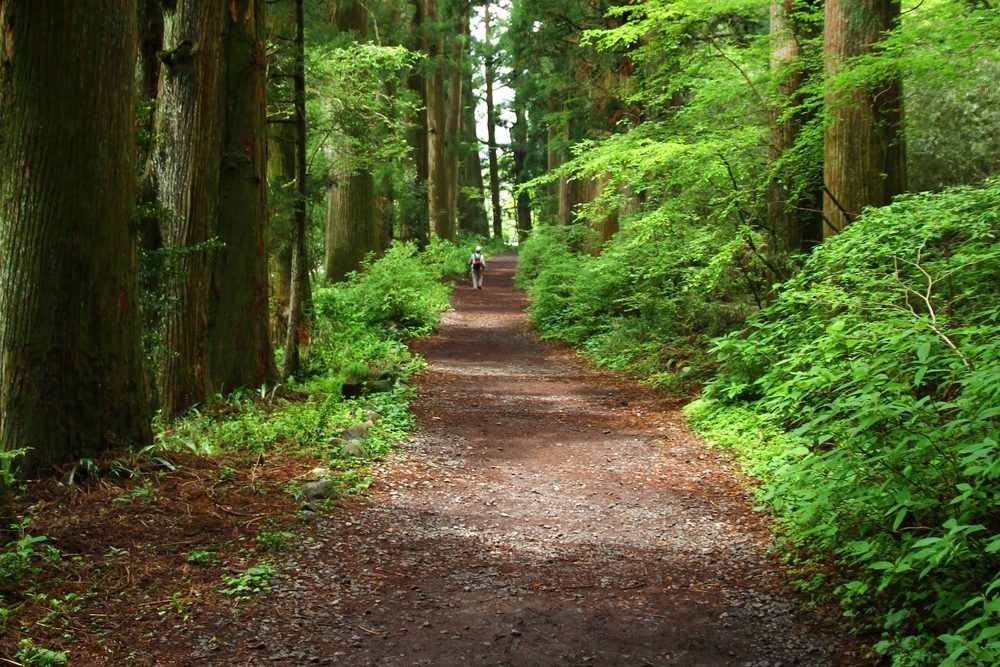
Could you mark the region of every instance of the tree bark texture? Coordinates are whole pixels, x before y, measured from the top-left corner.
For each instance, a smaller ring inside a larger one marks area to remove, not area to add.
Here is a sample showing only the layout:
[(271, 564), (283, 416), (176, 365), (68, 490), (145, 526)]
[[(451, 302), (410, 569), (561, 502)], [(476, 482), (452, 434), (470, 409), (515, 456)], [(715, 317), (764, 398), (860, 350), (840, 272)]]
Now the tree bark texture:
[[(772, 42), (771, 68), (780, 77), (777, 89), (778, 101), (770, 107), (770, 128), (769, 159), (773, 165), (783, 158), (795, 145), (804, 126), (810, 119), (801, 112), (786, 113), (786, 107), (801, 104), (801, 89), (809, 72), (804, 69), (802, 41), (816, 37), (815, 30), (799, 15), (810, 10), (794, 0), (777, 0), (771, 3), (770, 18), (770, 30)], [(767, 197), (768, 226), (773, 247), (789, 252), (809, 249), (821, 240), (821, 193), (822, 165), (816, 165), (814, 173), (795, 173), (793, 165), (785, 165), (779, 169), (768, 184)], [(795, 195), (796, 190), (801, 188), (802, 194)]]
[(295, 196), (292, 220), (291, 239), (292, 244), (291, 255), (289, 301), (289, 314), (285, 336), (285, 348), (281, 377), (286, 379), (298, 372), (300, 363), (300, 345), (303, 341), (305, 328), (304, 305), (310, 296), (306, 234), (307, 203), (306, 180), (307, 173), (306, 146), (307, 141), (305, 75), (304, 0), (294, 0), (295, 7), (294, 110), (295, 114), (294, 163)]
[(443, 51), (443, 34), (438, 24), (440, 17), (438, 0), (423, 0), (423, 20), (424, 52), (428, 57), (428, 70), (424, 76), (425, 91), (424, 96), (427, 118), (428, 149), (427, 153), (428, 169), (428, 212), (430, 228), (437, 237), (452, 241), (456, 241), (456, 230), (448, 213), (448, 204), (446, 134), (444, 69), (442, 61)]
[[(368, 252), (380, 252), (382, 248), (377, 211), (375, 181), (372, 171), (367, 166), (351, 172), (335, 173), (332, 193), (328, 193), (325, 228), (325, 276), (327, 281), (338, 281), (359, 267), (362, 260)], [(354, 33), (360, 41), (367, 39), (368, 14), (361, 2), (352, 0), (333, 3), (331, 13), (338, 31)]]
[[(828, 92), (826, 102), (831, 117), (824, 137), (824, 177), (825, 191), (823, 200), (824, 238), (831, 236), (848, 224), (867, 206), (881, 206), (889, 203), (892, 197), (905, 189), (905, 150), (902, 131), (902, 105), (901, 82), (897, 79), (867, 89)], [(824, 46), (824, 66), (828, 78), (842, 70), (844, 59), (869, 52), (897, 22), (900, 14), (900, 0), (827, 0), (825, 7)]]
[[(526, 181), (525, 166), (528, 149), (528, 129), (525, 105), (515, 90), (514, 108), (515, 114), (515, 123), (511, 132), (513, 159), (513, 175), (515, 187)], [(520, 192), (516, 198), (516, 225), (519, 241), (523, 242), (532, 228), (530, 198), (527, 192)]]
[(135, 204), (135, 71), (137, 47), (136, 3), (130, 0), (95, 0), (89, 3), (0, 2), (0, 209), (0, 450), (31, 447), (22, 466), (28, 474), (112, 449), (151, 441), (150, 417), (142, 375), (138, 333)]
[(205, 356), (207, 340), (208, 298), (212, 249), (208, 241), (218, 237), (220, 161), (223, 125), (222, 41), (227, 19), (225, 5), (207, 0), (179, 0), (172, 10), (164, 11), (164, 47), (157, 107), (156, 179), (159, 204), (164, 211), (160, 232), (167, 255), (167, 297), (170, 308), (164, 317), (162, 350), (158, 360), (157, 384), (161, 410), (170, 415), (181, 413), (204, 398), (207, 390)]
[(288, 82), (295, 77), (296, 6), (299, 0), (284, 0), (268, 5), (266, 17), (270, 42), (278, 45), (268, 60), (268, 130), (267, 177), (269, 192), (270, 284), (272, 305), (271, 320), (271, 336), (274, 341), (283, 340), (287, 331), (291, 283), (294, 212), (298, 188), (295, 174), (297, 150), (294, 90), (289, 92)]
[(380, 243), (376, 212), (374, 207), (375, 185), (372, 174), (366, 171), (343, 176), (341, 181), (326, 195), (326, 280), (330, 282), (342, 281), (349, 272), (358, 268), (366, 253), (379, 247)]
[(449, 61), (446, 119), (446, 146), (448, 155), (447, 172), (448, 206), (449, 226), (457, 229), (459, 224), (458, 215), (460, 180), (460, 160), (463, 149), (462, 142), (463, 118), (463, 94), (464, 70), (468, 67), (465, 53), (469, 28), (468, 8), (463, 11), (458, 11), (452, 19), (456, 33), (448, 39)]
[(264, 0), (229, 0), (225, 38), (225, 111), (220, 182), (221, 207), (218, 222), (218, 237), (225, 245), (215, 254), (210, 289), (207, 361), (212, 383), (207, 389), (212, 393), (229, 391), (241, 387), (255, 387), (276, 382), (277, 374), (269, 332), (269, 295), (267, 261), (266, 114), (264, 24)]
[(486, 55), (484, 67), (485, 73), (485, 88), (487, 120), (489, 174), (492, 211), (492, 225), (494, 238), (502, 238), (502, 210), (500, 200), (500, 189), (499, 172), (496, 137), (496, 117), (494, 105), (494, 84), (495, 72), (494, 55), (491, 43), (491, 25), (490, 4), (488, 0), (484, 5), (484, 33)]
[(458, 207), (459, 229), (483, 236), (489, 236), (489, 225), (484, 204), (484, 184), (475, 115), (477, 99), (473, 87), (471, 66), (464, 73), (465, 80), (462, 91), (463, 100), (462, 107), (462, 150), (460, 160), (460, 187)]
[[(401, 225), (401, 238), (405, 240), (414, 240), (420, 243), (426, 243), (430, 233), (428, 218), (429, 207), (428, 194), (428, 149), (429, 141), (426, 105), (426, 86), (423, 68), (414, 66), (407, 80), (407, 88), (420, 97), (422, 104), (416, 115), (411, 121), (411, 128), (407, 134), (408, 143), (411, 149), (414, 168), (413, 190), (417, 204), (404, 209)], [(418, 36), (411, 48), (424, 50), (423, 19), (424, 0), (411, 0), (412, 6), (411, 34)]]

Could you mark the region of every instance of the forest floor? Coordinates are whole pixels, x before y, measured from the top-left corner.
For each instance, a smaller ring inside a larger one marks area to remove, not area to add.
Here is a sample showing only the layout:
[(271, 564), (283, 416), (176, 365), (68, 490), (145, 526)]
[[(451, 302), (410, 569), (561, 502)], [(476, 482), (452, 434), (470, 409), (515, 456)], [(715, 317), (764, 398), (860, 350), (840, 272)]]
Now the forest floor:
[[(524, 314), (525, 298), (512, 284), (515, 257), (493, 257), (481, 292), (460, 283), (436, 336), (412, 343), (429, 364), (417, 381), (417, 431), (388, 459), (378, 464), (368, 496), (333, 502), (316, 521), (296, 529), (296, 504), (279, 489), (284, 481), (307, 474), (316, 461), (278, 456), (266, 461), (194, 461), (162, 476), (155, 494), (112, 505), (123, 490), (98, 488), (75, 495), (62, 487), (31, 490), (42, 503), (69, 505), (41, 527), (64, 553), (63, 581), (101, 578), (101, 586), (81, 585), (71, 609), (34, 619), (33, 641), (68, 648), (74, 665), (504, 665), (514, 667), (566, 665), (807, 666), (866, 665), (860, 642), (839, 630), (836, 611), (804, 606), (774, 551), (766, 516), (756, 511), (745, 481), (730, 462), (687, 430), (678, 405), (619, 375), (594, 369), (564, 348), (540, 342), (529, 333)], [(219, 592), (219, 572), (247, 572), (250, 541), (259, 556), (264, 526), (273, 537), (295, 529), (306, 535), (289, 550), (276, 550), (268, 560), (281, 573), (270, 590), (238, 601)], [(190, 556), (200, 548), (218, 561), (206, 569)], [(75, 564), (89, 574), (66, 577)]]

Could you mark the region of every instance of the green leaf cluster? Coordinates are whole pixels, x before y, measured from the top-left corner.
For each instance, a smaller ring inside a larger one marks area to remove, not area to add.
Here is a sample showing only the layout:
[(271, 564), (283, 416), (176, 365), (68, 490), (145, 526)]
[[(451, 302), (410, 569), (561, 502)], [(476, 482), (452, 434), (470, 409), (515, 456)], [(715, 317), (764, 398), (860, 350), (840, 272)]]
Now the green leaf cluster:
[(790, 544), (816, 556), (832, 552), (852, 576), (840, 589), (842, 601), (857, 617), (880, 619), (886, 639), (879, 648), (901, 665), (948, 658), (946, 664), (994, 664), (1000, 656), (1000, 454), (1000, 222), (1000, 179), (991, 179), (980, 188), (958, 187), (936, 194), (909, 195), (882, 209), (870, 209), (845, 231), (816, 250), (774, 303), (752, 316), (744, 329), (718, 340), (713, 352), (721, 367), (705, 391), (708, 402), (750, 411), (789, 433), (770, 465), (753, 467), (764, 478), (765, 498), (777, 511)]

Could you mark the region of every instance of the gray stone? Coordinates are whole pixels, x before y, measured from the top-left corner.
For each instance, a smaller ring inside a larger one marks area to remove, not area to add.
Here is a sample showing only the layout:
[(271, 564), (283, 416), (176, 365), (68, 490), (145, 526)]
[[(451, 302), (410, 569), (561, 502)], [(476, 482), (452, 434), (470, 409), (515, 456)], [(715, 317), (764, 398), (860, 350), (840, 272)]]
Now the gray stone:
[(343, 440), (354, 440), (361, 441), (368, 437), (367, 436), (374, 423), (370, 420), (364, 422), (354, 424), (345, 429), (342, 435)]
[(336, 488), (332, 481), (324, 479), (324, 480), (311, 481), (303, 484), (302, 491), (305, 497), (313, 500), (329, 498), (336, 494)]
[(344, 442), (341, 446), (341, 454), (345, 456), (361, 457), (362, 458), (366, 456), (366, 452), (359, 441), (353, 440)]
[(390, 391), (393, 386), (393, 381), (389, 379), (368, 380), (365, 384), (367, 391), (373, 393)]

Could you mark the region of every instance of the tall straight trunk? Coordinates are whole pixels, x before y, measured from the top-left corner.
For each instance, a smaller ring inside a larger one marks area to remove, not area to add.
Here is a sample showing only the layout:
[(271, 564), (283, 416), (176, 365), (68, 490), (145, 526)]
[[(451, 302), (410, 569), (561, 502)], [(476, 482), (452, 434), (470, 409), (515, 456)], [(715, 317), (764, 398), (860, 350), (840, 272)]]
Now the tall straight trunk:
[(466, 48), (466, 37), (469, 31), (468, 10), (456, 12), (453, 19), (456, 34), (449, 39), (449, 61), (446, 125), (446, 146), (448, 154), (447, 169), (447, 181), (448, 199), (447, 212), (450, 227), (457, 229), (459, 225), (458, 214), (460, 179), (460, 160), (462, 152), (463, 92), (464, 71), (467, 67), (467, 59), (464, 52)]
[(295, 65), (294, 69), (295, 145), (295, 198), (293, 211), (291, 239), (292, 243), (289, 298), (289, 313), (285, 344), (284, 360), (281, 375), (285, 380), (298, 371), (300, 362), (300, 344), (304, 322), (304, 305), (309, 295), (308, 259), (306, 241), (306, 172), (307, 168), (306, 153), (306, 125), (304, 53), (304, 0), (295, 0)]
[(326, 194), (326, 280), (332, 282), (343, 280), (349, 272), (358, 269), (368, 249), (376, 249), (380, 244), (376, 212), (374, 206), (375, 193), (374, 180), (370, 172), (359, 172), (341, 177), (341, 181)]
[(477, 102), (472, 79), (473, 75), (471, 66), (467, 66), (463, 74), (464, 82), (462, 90), (462, 141), (460, 163), (460, 187), (458, 209), (459, 229), (483, 236), (489, 236), (489, 223), (486, 216), (481, 157), (479, 151), (480, 144), (478, 140), (475, 114)]
[[(525, 165), (528, 148), (528, 134), (527, 117), (524, 103), (515, 90), (514, 106), (515, 122), (511, 134), (513, 158), (513, 174), (515, 186), (519, 186), (526, 181)], [(530, 197), (526, 192), (519, 192), (516, 198), (516, 224), (519, 241), (525, 241), (532, 226), (531, 216)]]
[[(557, 183), (557, 221), (559, 225), (566, 225), (572, 222), (573, 195), (571, 191), (575, 184), (564, 173), (559, 176)], [(569, 120), (564, 118), (557, 131), (564, 146), (568, 145), (570, 137)], [(554, 161), (557, 167), (565, 161), (565, 148), (555, 151), (555, 161), (551, 152), (549, 159), (550, 164)]]
[[(407, 140), (411, 150), (414, 167), (413, 189), (417, 203), (406, 208), (401, 225), (401, 237), (405, 240), (414, 240), (421, 244), (427, 241), (430, 231), (427, 217), (429, 209), (428, 195), (428, 151), (429, 139), (426, 106), (426, 89), (425, 78), (422, 68), (413, 68), (407, 80), (407, 88), (421, 98), (422, 104), (411, 124), (411, 128), (407, 134)], [(415, 51), (424, 49), (423, 24), (423, 0), (411, 0), (412, 4), (411, 34), (418, 36)]]
[(288, 93), (288, 81), (294, 81), (295, 71), (296, 0), (286, 0), (269, 5), (266, 17), (269, 42), (277, 45), (269, 56), (267, 72), (268, 98), (268, 124), (267, 179), (269, 190), (269, 212), (271, 315), (271, 336), (274, 341), (283, 340), (287, 332), (291, 283), (293, 213), (296, 193), (296, 128), (294, 92)]
[[(810, 22), (803, 20), (802, 14), (811, 10), (794, 0), (777, 0), (771, 3), (771, 21), (770, 30), (772, 41), (771, 68), (781, 76), (778, 87), (778, 102), (770, 108), (770, 135), (769, 158), (772, 164), (782, 159), (795, 145), (805, 124), (811, 119), (800, 112), (787, 113), (785, 108), (802, 103), (801, 89), (809, 72), (804, 69), (802, 42), (816, 36)], [(807, 187), (807, 194), (795, 196), (794, 191), (803, 180), (820, 182), (822, 175), (822, 164), (816, 164), (816, 174), (793, 173), (791, 166), (785, 166), (775, 173), (767, 188), (768, 223), (772, 246), (790, 252), (809, 249), (819, 241), (821, 218), (821, 191), (819, 187)]]
[[(832, 90), (827, 93), (826, 106), (831, 118), (824, 137), (824, 239), (845, 228), (866, 206), (881, 206), (889, 203), (892, 197), (905, 189), (905, 150), (902, 131), (903, 108), (900, 81), (896, 79), (874, 86), (852, 90)], [(841, 71), (845, 59), (868, 52), (897, 24), (900, 14), (900, 0), (827, 0), (825, 7), (824, 40), (824, 66), (828, 78)]]
[[(374, 176), (370, 168), (362, 167), (357, 169), (334, 174), (333, 192), (328, 193), (325, 232), (325, 276), (328, 281), (342, 280), (346, 274), (359, 268), (362, 259), (370, 252), (378, 252), (382, 249), (376, 212), (376, 193)], [(331, 18), (339, 32), (351, 32), (361, 41), (367, 40), (368, 14), (364, 4), (358, 0), (331, 3)]]
[(495, 70), (494, 55), (491, 42), (491, 26), (490, 1), (484, 3), (484, 35), (486, 56), (484, 65), (485, 73), (485, 88), (487, 119), (489, 173), (492, 210), (492, 220), (493, 234), (495, 238), (502, 238), (502, 211), (500, 201), (500, 189), (496, 134), (496, 117), (494, 103), (494, 86)]
[[(560, 133), (561, 124), (555, 120), (550, 118), (546, 131), (546, 170), (553, 173), (562, 163), (562, 153), (559, 149)], [(556, 180), (547, 185), (547, 205), (546, 212), (548, 216), (559, 224), (566, 224), (561, 214), (561, 194), (565, 178), (561, 176)]]
[(222, 41), (227, 19), (224, 5), (206, 0), (179, 0), (173, 8), (164, 11), (164, 47), (157, 105), (157, 147), (155, 160), (157, 200), (167, 214), (161, 222), (161, 235), (167, 258), (166, 294), (169, 308), (164, 317), (157, 386), (161, 409), (168, 415), (179, 414), (206, 396), (205, 358), (208, 314), (208, 288), (214, 244), (208, 243), (218, 236), (220, 162), (223, 126)]
[[(30, 446), (23, 464), (27, 474), (124, 446), (152, 441), (139, 349), (135, 215), (135, 72), (137, 45), (136, 3), (132, 0), (95, 0), (89, 3), (0, 3), (0, 187), (0, 452)], [(10, 511), (0, 508), (0, 515), (9, 520)], [(0, 498), (9, 492), (0, 487)]]
[(428, 158), (428, 207), (429, 223), (436, 237), (452, 241), (456, 240), (456, 231), (448, 215), (448, 204), (446, 136), (445, 92), (443, 65), (441, 61), (443, 53), (443, 38), (441, 29), (438, 24), (440, 17), (438, 0), (424, 0), (424, 52), (428, 57), (429, 71), (424, 75), (425, 92), (424, 99), (427, 112)]
[(264, 0), (231, 0), (228, 6), (228, 23), (225, 35), (225, 125), (220, 181), (220, 212), (218, 220), (218, 237), (225, 245), (215, 254), (211, 283), (208, 328), (207, 363), (212, 383), (207, 389), (213, 393), (241, 387), (257, 387), (275, 382), (277, 375), (269, 332), (269, 296), (267, 262), (267, 231), (265, 57), (263, 21)]

